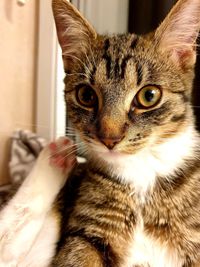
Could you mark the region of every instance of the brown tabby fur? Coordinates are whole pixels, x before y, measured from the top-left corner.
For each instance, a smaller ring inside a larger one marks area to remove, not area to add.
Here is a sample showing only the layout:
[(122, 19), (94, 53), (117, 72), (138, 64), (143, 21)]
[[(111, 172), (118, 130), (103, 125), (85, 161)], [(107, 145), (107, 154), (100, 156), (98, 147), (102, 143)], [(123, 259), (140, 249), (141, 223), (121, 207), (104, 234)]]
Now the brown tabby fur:
[[(120, 153), (134, 154), (146, 147), (153, 145), (158, 145), (185, 131), (189, 125), (194, 125), (194, 118), (190, 102), (195, 62), (195, 48), (194, 43), (197, 37), (200, 19), (200, 1), (194, 0), (180, 0), (173, 10), (156, 32), (143, 36), (137, 36), (133, 34), (108, 36), (97, 35), (92, 27), (85, 21), (74, 7), (64, 0), (53, 0), (53, 8), (58, 32), (58, 36), (63, 52), (63, 57), (66, 74), (65, 83), (66, 87), (65, 91), (69, 117), (75, 128), (87, 145), (88, 163), (82, 171), (76, 170), (71, 180), (63, 190), (55, 206), (56, 214), (61, 217), (61, 235), (53, 265), (57, 267), (117, 267), (126, 266), (127, 248), (134, 240), (134, 231), (141, 215), (144, 223), (144, 232), (162, 245), (167, 243), (169, 250), (175, 252), (182, 263), (181, 267), (190, 267), (200, 266), (200, 162), (198, 145), (193, 152), (193, 158), (187, 157), (181, 166), (168, 178), (157, 176), (153, 190), (148, 190), (143, 203), (131, 184), (123, 182), (114, 175), (109, 165), (98, 157), (92, 146), (112, 140), (120, 140), (117, 145), (117, 149)], [(159, 86), (163, 91), (162, 101), (149, 110), (140, 109), (130, 110), (133, 97), (140, 89), (149, 84)], [(183, 8), (190, 4), (195, 5), (195, 11), (190, 16), (194, 17), (193, 21), (185, 28), (186, 34), (193, 25), (191, 45), (188, 40), (183, 40), (184, 36), (175, 35), (174, 39), (168, 33), (175, 31), (172, 23), (173, 19), (178, 23), (176, 18)], [(88, 84), (94, 89), (98, 97), (98, 105), (93, 109), (83, 108), (76, 100), (76, 88), (82, 84)], [(194, 131), (194, 136), (198, 140), (198, 134)]]

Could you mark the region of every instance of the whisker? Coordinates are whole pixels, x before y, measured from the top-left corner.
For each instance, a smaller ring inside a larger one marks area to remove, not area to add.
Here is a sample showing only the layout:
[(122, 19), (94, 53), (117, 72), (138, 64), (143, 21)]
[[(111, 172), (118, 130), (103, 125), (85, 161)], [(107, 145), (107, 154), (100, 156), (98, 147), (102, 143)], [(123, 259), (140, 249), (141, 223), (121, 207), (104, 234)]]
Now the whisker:
[(65, 132), (65, 135), (71, 135), (76, 136), (78, 135), (73, 132)]
[(191, 107), (196, 108), (200, 108), (200, 106), (197, 106), (191, 105)]
[[(62, 161), (64, 159), (66, 159), (71, 155), (77, 151), (75, 150), (73, 151), (72, 151), (63, 157), (62, 159), (58, 160), (58, 163)], [(75, 163), (74, 162), (74, 164), (75, 164)]]
[[(67, 57), (76, 59), (79, 63), (81, 63), (82, 66), (86, 69), (89, 74), (91, 74), (91, 72), (86, 64), (79, 58), (71, 54), (62, 54)], [(87, 77), (88, 79), (88, 76)]]
[(67, 145), (59, 149), (56, 149), (55, 152), (51, 153), (50, 156), (44, 158), (44, 160), (50, 159), (51, 157), (63, 152), (66, 150), (70, 150), (75, 148), (77, 151), (76, 144), (73, 144), (69, 146)]
[(65, 155), (64, 154), (64, 159), (65, 159), (76, 152), (78, 151), (76, 150), (72, 150), (72, 151)]
[(91, 48), (91, 44), (89, 47), (92, 58), (93, 63), (94, 67), (97, 67), (96, 64), (94, 57), (94, 54)]
[(87, 78), (89, 77), (84, 73), (74, 73), (70, 74), (66, 73), (66, 76), (71, 76), (78, 75), (76, 76), (80, 75), (78, 76), (85, 76), (83, 77)]
[(71, 132), (75, 132), (75, 130), (73, 129), (69, 129), (65, 128), (65, 130)]
[(90, 67), (91, 63), (86, 52), (84, 51), (85, 56), (88, 64)]
[(68, 131), (77, 131), (72, 127), (67, 127), (66, 125), (65, 130)]
[(76, 137), (76, 134), (70, 133), (66, 133), (66, 136), (71, 136)]

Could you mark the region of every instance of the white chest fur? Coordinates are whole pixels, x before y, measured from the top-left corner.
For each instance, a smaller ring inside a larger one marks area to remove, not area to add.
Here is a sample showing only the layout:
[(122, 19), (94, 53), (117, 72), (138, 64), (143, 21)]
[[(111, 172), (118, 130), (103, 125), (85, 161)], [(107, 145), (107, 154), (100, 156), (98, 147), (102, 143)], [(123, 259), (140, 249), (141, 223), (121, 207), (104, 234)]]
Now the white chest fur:
[(125, 260), (123, 267), (141, 266), (146, 267), (180, 267), (184, 264), (183, 263), (179, 258), (175, 251), (170, 249), (168, 246), (167, 242), (164, 244), (162, 244), (157, 240), (152, 237), (147, 235), (144, 231), (143, 225), (143, 221), (141, 219), (135, 230), (135, 231), (132, 242), (129, 247), (128, 250), (127, 258)]

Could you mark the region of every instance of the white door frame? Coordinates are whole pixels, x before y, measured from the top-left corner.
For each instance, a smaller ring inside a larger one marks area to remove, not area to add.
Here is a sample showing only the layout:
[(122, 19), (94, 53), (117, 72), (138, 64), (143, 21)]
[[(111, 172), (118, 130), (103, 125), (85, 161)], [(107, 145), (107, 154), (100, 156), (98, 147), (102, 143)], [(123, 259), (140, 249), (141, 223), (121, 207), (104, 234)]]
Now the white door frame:
[(57, 61), (57, 54), (58, 46), (56, 37), (56, 33), (54, 23), (51, 7), (51, 0), (47, 0), (43, 1), (39, 1), (39, 36), (38, 53), (37, 76), (37, 84), (36, 119), (36, 132), (43, 137), (49, 140), (55, 138), (56, 124), (56, 112), (55, 114), (56, 106), (56, 83)]

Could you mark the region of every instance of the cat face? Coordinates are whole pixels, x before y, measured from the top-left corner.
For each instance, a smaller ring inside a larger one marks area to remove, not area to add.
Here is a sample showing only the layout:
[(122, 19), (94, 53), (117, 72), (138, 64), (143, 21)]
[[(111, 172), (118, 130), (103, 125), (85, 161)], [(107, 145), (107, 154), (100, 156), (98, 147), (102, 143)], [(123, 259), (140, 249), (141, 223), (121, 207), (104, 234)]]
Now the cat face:
[[(166, 138), (170, 138), (179, 131), (183, 130), (184, 126), (188, 124), (188, 117), (191, 113), (189, 105), (191, 83), (193, 76), (191, 73), (190, 83), (185, 82), (183, 73), (178, 74), (178, 69), (159, 53), (155, 49), (152, 41), (133, 35), (126, 36), (115, 36), (110, 38), (104, 37), (100, 38), (91, 49), (87, 56), (87, 60), (83, 58), (84, 65), (67, 75), (66, 84), (66, 97), (69, 115), (72, 122), (84, 140), (101, 152), (110, 149), (114, 151), (131, 154), (147, 146), (151, 146), (155, 143), (162, 143)], [(84, 73), (82, 75), (75, 73)]]
[[(102, 36), (97, 35), (93, 29), (69, 3), (61, 1), (54, 1), (54, 13), (56, 20), (59, 40), (63, 50), (63, 57), (66, 74), (65, 83), (65, 93), (69, 116), (75, 128), (90, 149), (103, 155), (110, 153), (131, 155), (141, 150), (163, 143), (184, 131), (193, 123), (193, 119), (190, 104), (191, 89), (194, 75), (193, 70), (195, 62), (195, 52), (194, 41), (196, 40), (199, 27), (199, 19), (195, 21), (196, 7), (200, 9), (199, 0), (179, 1), (163, 23), (155, 32), (145, 36), (128, 35)], [(191, 11), (193, 16), (191, 19)]]

